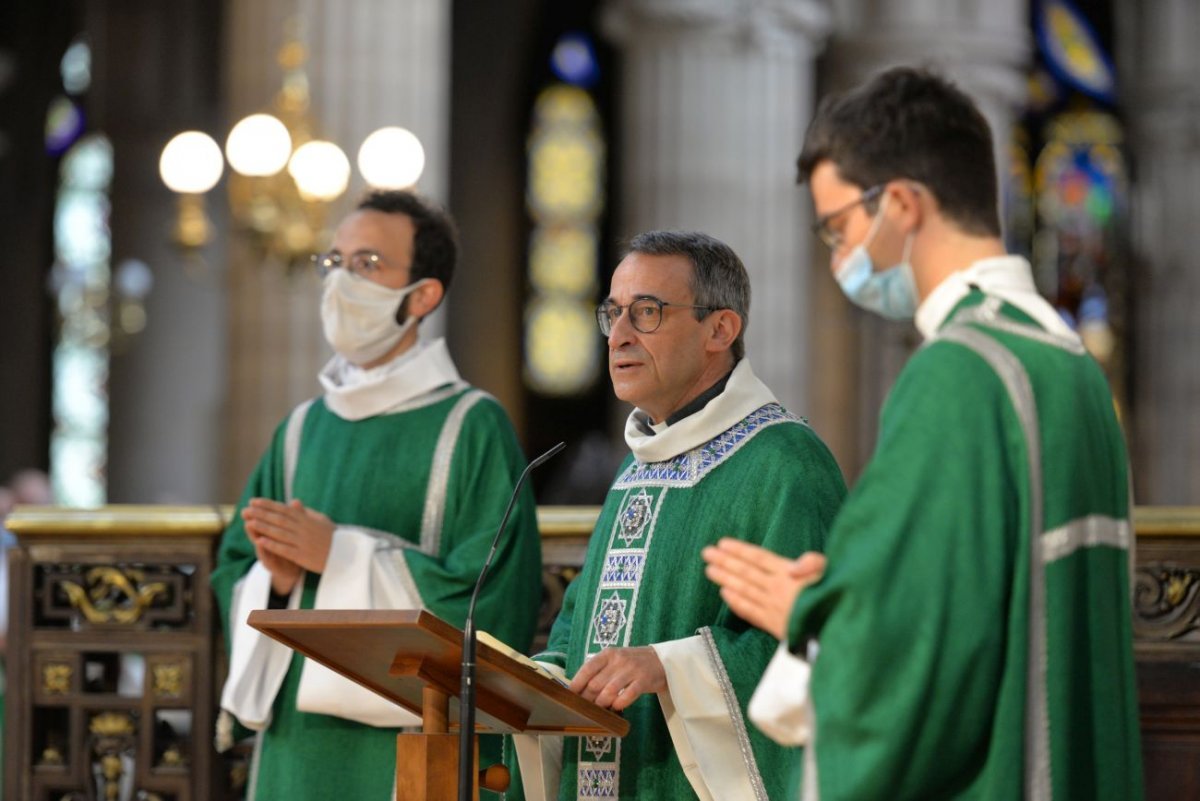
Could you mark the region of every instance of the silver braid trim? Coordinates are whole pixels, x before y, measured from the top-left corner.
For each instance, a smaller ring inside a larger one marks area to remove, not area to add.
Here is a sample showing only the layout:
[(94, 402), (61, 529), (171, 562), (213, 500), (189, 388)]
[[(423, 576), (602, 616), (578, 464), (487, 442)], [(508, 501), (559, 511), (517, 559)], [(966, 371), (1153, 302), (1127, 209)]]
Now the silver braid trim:
[(725, 667), (721, 659), (709, 627), (703, 627), (697, 631), (701, 636), (714, 672), (717, 677), (735, 733), (755, 798), (759, 801), (770, 801), (768, 796), (749, 740), (741, 707)]

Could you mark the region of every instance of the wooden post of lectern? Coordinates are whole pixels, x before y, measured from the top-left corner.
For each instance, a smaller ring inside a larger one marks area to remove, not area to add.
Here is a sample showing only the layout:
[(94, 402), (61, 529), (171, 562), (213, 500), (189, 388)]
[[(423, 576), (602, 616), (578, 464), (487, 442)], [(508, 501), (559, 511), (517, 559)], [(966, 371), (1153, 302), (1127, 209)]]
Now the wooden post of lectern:
[[(459, 736), (449, 733), (448, 719), (449, 695), (435, 687), (427, 685), (422, 690), (422, 732), (397, 735), (396, 784), (396, 798), (414, 801), (441, 801), (456, 798), (459, 757)], [(480, 794), (477, 783), (471, 797), (477, 800)], [(474, 759), (478, 765), (478, 745), (476, 740)]]
[[(456, 801), (460, 737), (450, 733), (450, 720), (458, 721), (457, 679), (461, 660), (462, 631), (424, 610), (261, 610), (250, 613), (249, 625), (421, 717), (422, 732), (397, 735), (397, 798), (406, 801)], [(512, 733), (625, 736), (630, 725), (619, 715), (590, 703), (557, 682), (481, 641), (476, 656), (476, 732), (501, 734)], [(507, 772), (489, 769), (483, 787), (500, 791), (507, 787)], [(478, 739), (472, 757), (478, 778)], [(478, 800), (480, 783), (477, 778), (471, 797)]]

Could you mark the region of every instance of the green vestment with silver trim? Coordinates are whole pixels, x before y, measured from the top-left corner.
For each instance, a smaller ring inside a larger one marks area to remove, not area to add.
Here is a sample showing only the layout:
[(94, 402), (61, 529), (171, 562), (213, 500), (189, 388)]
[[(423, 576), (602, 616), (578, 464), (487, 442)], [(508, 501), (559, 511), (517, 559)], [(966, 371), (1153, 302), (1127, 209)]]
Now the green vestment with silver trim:
[(1131, 512), (1126, 451), (1105, 376), (1075, 338), (1049, 334), (1016, 308), (972, 290), (937, 334), (905, 367), (884, 407), (876, 452), (838, 517), (829, 539), (827, 570), (821, 582), (801, 592), (790, 619), (790, 648), (801, 655), (810, 636), (820, 641), (810, 687), (816, 734), (806, 750), (805, 799), (1140, 799), (1142, 783), (1130, 607)]
[[(557, 665), (573, 676), (588, 657), (609, 646), (639, 646), (689, 640), (697, 644), (696, 672), (710, 672), (718, 679), (714, 699), (721, 712), (711, 725), (731, 728), (730, 749), (724, 753), (694, 753), (701, 765), (725, 762), (747, 775), (746, 798), (779, 798), (798, 778), (800, 751), (773, 743), (745, 721), (745, 708), (761, 673), (778, 645), (774, 638), (733, 615), (705, 576), (700, 550), (723, 537), (737, 537), (789, 556), (823, 548), (826, 532), (846, 491), (840, 472), (829, 451), (809, 427), (773, 402), (754, 411), (716, 437), (667, 461), (647, 463), (628, 458), (610, 489), (596, 525), (582, 572), (570, 585), (545, 652), (534, 658)], [(623, 712), (631, 727), (626, 738), (565, 738), (559, 798), (681, 799), (695, 796), (678, 756), (659, 698), (645, 694)]]
[[(290, 491), (284, 474), (288, 421), (282, 423), (249, 481), (237, 511), (255, 496), (283, 500), (290, 496), (329, 516), (337, 525), (355, 527), (381, 540), (379, 558), (404, 560), (398, 568), (431, 612), (461, 627), (471, 592), (525, 460), (506, 414), (494, 399), (476, 390), (454, 387), (431, 393), (403, 410), (352, 421), (330, 412), (322, 398), (313, 401), (304, 418)], [(274, 702), (269, 726), (261, 733), (252, 791), (257, 798), (324, 801), (331, 799), (392, 799), (397, 728), (371, 726), (331, 715), (300, 712), (296, 704), (305, 658), (295, 653)], [(534, 499), (527, 486), (513, 512), (476, 608), (476, 625), (522, 651), (531, 643), (541, 596), (541, 560)], [(223, 538), (212, 582), (227, 627), (234, 587), (256, 560), (238, 513)], [(323, 576), (307, 573), (299, 608), (313, 608)], [(481, 747), (484, 763), (500, 760), (500, 737), (488, 737)], [(361, 582), (376, 580), (363, 574)]]

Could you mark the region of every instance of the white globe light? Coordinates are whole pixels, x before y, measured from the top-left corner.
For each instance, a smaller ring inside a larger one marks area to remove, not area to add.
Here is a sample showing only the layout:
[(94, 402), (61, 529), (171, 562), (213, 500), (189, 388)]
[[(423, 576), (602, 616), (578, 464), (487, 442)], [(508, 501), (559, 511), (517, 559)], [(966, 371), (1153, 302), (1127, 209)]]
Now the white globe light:
[(359, 170), (368, 184), (374, 187), (389, 189), (410, 187), (416, 184), (425, 166), (425, 154), (419, 139), (411, 132), (401, 127), (384, 127), (373, 132), (364, 141), (359, 150), (357, 160)]
[(202, 194), (210, 190), (220, 178), (223, 170), (223, 161), (219, 146), (211, 137), (201, 131), (185, 131), (173, 137), (163, 149), (159, 164), (160, 174), (164, 183), (174, 192)]
[(231, 131), (227, 140), (225, 151), (231, 167), (240, 174), (248, 176), (268, 176), (276, 174), (288, 163), (292, 147), (291, 137), (283, 123), (269, 114), (253, 114), (239, 121)]
[(347, 157), (337, 145), (327, 141), (313, 140), (299, 147), (293, 155), (288, 165), (288, 170), (293, 178), (302, 197), (309, 200), (329, 201), (338, 197), (346, 190), (350, 176), (350, 165)]

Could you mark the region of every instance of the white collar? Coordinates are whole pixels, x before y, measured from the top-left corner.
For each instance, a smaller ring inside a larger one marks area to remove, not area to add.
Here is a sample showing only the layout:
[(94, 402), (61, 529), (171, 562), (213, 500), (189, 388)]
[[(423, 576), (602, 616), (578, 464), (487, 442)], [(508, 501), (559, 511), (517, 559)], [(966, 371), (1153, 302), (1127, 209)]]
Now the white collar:
[(353, 421), (393, 411), (413, 400), (447, 384), (464, 384), (450, 356), (444, 338), (428, 343), (420, 343), (385, 364), (369, 369), (363, 369), (349, 362), (342, 355), (335, 355), (324, 367), (318, 377), (325, 391), (326, 406), (339, 417)]
[(1037, 291), (1029, 262), (1024, 257), (1007, 255), (979, 260), (965, 269), (953, 273), (941, 282), (919, 306), (915, 315), (915, 325), (926, 340), (932, 338), (961, 300), (969, 293), (971, 285), (977, 286), (987, 295), (996, 297), (1014, 306), (1032, 318), (1050, 333), (1073, 337), (1078, 337), (1059, 314)]
[(671, 425), (651, 425), (649, 414), (636, 407), (627, 420), (624, 439), (639, 462), (651, 463), (669, 460), (714, 438), (759, 408), (777, 400), (770, 389), (755, 376), (747, 359), (743, 358), (734, 368), (724, 390), (700, 410)]

